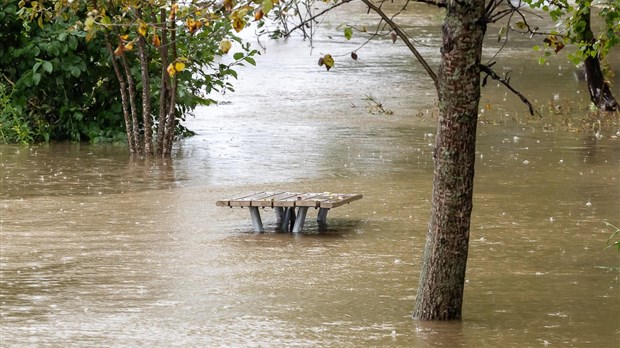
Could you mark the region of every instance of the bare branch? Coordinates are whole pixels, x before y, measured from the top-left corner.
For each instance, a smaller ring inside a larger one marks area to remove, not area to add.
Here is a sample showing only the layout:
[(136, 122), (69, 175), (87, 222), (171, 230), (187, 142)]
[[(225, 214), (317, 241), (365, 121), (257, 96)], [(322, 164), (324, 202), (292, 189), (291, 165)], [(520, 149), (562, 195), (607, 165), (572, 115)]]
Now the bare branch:
[(404, 42), (416, 58), (426, 71), (433, 81), (437, 89), (438, 84), (438, 80), (436, 74), (411, 42), (408, 37), (406, 33), (396, 24), (380, 9), (373, 3), (369, 0), (360, 0), (365, 4), (382, 18), (382, 20), (389, 24), (392, 29)]
[[(525, 96), (510, 85), (510, 79), (506, 77), (501, 77), (494, 71), (491, 68), (494, 63), (486, 65), (482, 64), (479, 65), (481, 71), (487, 74), (483, 80), (483, 86), (486, 85), (486, 81), (489, 76), (494, 80), (498, 81), (502, 84), (521, 99), (521, 101), (527, 105), (529, 110), (530, 115), (534, 115), (535, 111), (532, 104)], [(541, 118), (543, 117), (540, 113), (536, 112)]]
[(343, 1), (337, 3), (330, 7), (312, 16), (304, 21), (300, 21), (302, 22), (296, 26), (292, 28), (287, 32), (284, 35), (285, 38), (290, 36), (291, 33), (296, 30), (302, 28), (307, 24), (305, 23), (312, 21), (317, 18), (330, 11), (342, 5), (354, 1), (352, 0), (341, 0)]

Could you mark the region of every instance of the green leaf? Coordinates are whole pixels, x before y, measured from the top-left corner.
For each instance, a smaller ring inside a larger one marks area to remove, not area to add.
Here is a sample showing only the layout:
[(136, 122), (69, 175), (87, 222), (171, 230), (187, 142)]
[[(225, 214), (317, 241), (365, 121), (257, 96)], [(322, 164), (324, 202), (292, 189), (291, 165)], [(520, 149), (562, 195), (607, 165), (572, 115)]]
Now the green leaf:
[(107, 16), (103, 16), (102, 20), (101, 18), (101, 23), (104, 25), (108, 25), (112, 24), (111, 19)]
[(272, 0), (263, 0), (262, 3), (262, 11), (265, 16), (266, 16), (273, 7), (273, 5)]
[(53, 70), (53, 66), (51, 62), (47, 61), (43, 61), (42, 64), (43, 70), (47, 72), (47, 73), (51, 73)]
[(78, 67), (74, 66), (72, 66), (71, 68), (70, 66), (70, 71), (71, 75), (75, 77), (79, 77), (81, 73), (80, 69)]
[(347, 40), (350, 40), (352, 37), (353, 31), (351, 27), (346, 27), (344, 30), (344, 35)]
[(38, 61), (40, 62), (35, 63), (32, 69), (34, 75), (35, 72), (36, 73), (39, 68), (42, 64), (42, 61)]
[(254, 58), (250, 57), (245, 57), (244, 60), (250, 64), (254, 66), (256, 66), (256, 62)]
[(35, 73), (34, 75), (33, 73), (32, 81), (34, 85), (38, 85), (41, 79), (41, 74), (39, 73)]
[(235, 60), (239, 60), (243, 58), (244, 54), (242, 52), (238, 52), (234, 54), (233, 57)]

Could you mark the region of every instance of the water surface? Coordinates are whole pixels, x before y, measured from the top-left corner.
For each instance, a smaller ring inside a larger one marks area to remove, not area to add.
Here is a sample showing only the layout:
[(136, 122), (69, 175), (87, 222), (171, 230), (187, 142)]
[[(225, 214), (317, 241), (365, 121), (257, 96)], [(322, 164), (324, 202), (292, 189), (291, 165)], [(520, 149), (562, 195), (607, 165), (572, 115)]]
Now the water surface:
[[(364, 347), (537, 347), (617, 347), (620, 340), (619, 256), (614, 250), (603, 250), (612, 231), (603, 222), (620, 225), (620, 141), (613, 126), (597, 138), (591, 128), (572, 133), (563, 127), (545, 127), (545, 119), (528, 122), (520, 102), (494, 85), (484, 89), (485, 117), (503, 122), (503, 126), (480, 125), (479, 133), (475, 195), (463, 321), (446, 323), (425, 323), (411, 320), (429, 212), (434, 134), (433, 88), (405, 49), (386, 40), (369, 43), (360, 54), (360, 62), (341, 60), (329, 74), (315, 64), (321, 52), (347, 52), (353, 44), (337, 38), (339, 19), (330, 18), (311, 52), (305, 42), (269, 43), (256, 68), (241, 72), (236, 93), (218, 97), (227, 103), (199, 110), (187, 125), (199, 134), (178, 144), (172, 161), (129, 161), (125, 147), (62, 143), (27, 147), (4, 145), (0, 147), (0, 311), (2, 347), (55, 346)], [(360, 192), (365, 198), (330, 212), (327, 230), (319, 230), (312, 211), (304, 234), (275, 233), (275, 217), (269, 209), (263, 212), (267, 233), (254, 234), (247, 210), (215, 207), (217, 199), (264, 190)], [(524, 48), (508, 52), (503, 66), (528, 66), (514, 74), (513, 81), (546, 103), (558, 95), (584, 105), (583, 84), (564, 71), (566, 64), (556, 60), (552, 70), (527, 63)], [(438, 14), (417, 5), (408, 15), (410, 33), (427, 41), (432, 64), (436, 64)], [(365, 98), (370, 94), (395, 114), (380, 114)]]

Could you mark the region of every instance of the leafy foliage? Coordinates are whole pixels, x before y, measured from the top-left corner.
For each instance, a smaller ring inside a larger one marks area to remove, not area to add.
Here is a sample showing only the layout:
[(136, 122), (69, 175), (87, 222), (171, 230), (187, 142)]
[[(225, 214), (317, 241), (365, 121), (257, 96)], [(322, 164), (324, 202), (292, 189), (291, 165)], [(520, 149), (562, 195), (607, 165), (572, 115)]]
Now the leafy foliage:
[[(177, 134), (186, 133), (180, 122), (199, 105), (209, 105), (215, 101), (207, 97), (212, 92), (233, 91), (229, 78), (238, 77), (234, 67), (255, 62), (252, 56), (257, 53), (232, 34), (245, 26), (253, 8), (225, 1), (223, 6), (214, 3), (156, 0), (145, 2), (126, 0), (112, 2), (79, 0), (35, 1), (3, 0), (5, 5), (0, 9), (0, 77), (3, 81), (2, 100), (8, 107), (4, 108), (2, 128), (4, 141), (45, 141), (54, 140), (127, 141), (135, 135), (143, 140), (150, 129), (157, 131), (163, 124), (158, 117), (161, 111), (168, 112), (169, 105), (159, 103), (162, 95), (172, 103), (172, 126)], [(8, 136), (11, 126), (7, 121), (10, 115), (18, 115), (20, 128), (28, 131), (28, 136)], [(131, 98), (119, 83), (119, 76), (130, 90)], [(219, 59), (231, 51), (233, 59)], [(267, 4), (262, 3), (263, 11), (269, 12)], [(138, 108), (134, 105), (151, 105), (147, 108)], [(133, 118), (126, 118), (125, 112), (130, 112)], [(127, 99), (132, 99), (131, 111)], [(118, 74), (113, 68), (120, 67)]]
[[(24, 18), (17, 1), (8, 0), (0, 10), (0, 74), (4, 84), (2, 95), (4, 99), (3, 103), (2, 122), (3, 142), (35, 142), (66, 139), (78, 141), (87, 139), (94, 142), (103, 141), (122, 140), (122, 119), (111, 111), (119, 109), (119, 104), (107, 77), (104, 52), (97, 42), (84, 43), (79, 33), (66, 31), (67, 27), (77, 22), (77, 15), (52, 21), (44, 21), (42, 17)], [(12, 122), (8, 122), (9, 115), (13, 115)]]
[(601, 11), (597, 11), (603, 22), (602, 28), (596, 32), (590, 31), (590, 14), (593, 10), (592, 8), (593, 2), (589, 0), (579, 0), (575, 1), (561, 0), (548, 1), (538, 0), (524, 0), (530, 7), (547, 12), (552, 20), (563, 24), (559, 30), (554, 30), (545, 37), (544, 42), (546, 47), (550, 47), (556, 53), (563, 48), (566, 43), (576, 44), (578, 48), (576, 52), (568, 55), (571, 61), (576, 64), (584, 61), (586, 57), (599, 57), (602, 61), (610, 50), (620, 42), (620, 3), (616, 0), (611, 0), (598, 2)]

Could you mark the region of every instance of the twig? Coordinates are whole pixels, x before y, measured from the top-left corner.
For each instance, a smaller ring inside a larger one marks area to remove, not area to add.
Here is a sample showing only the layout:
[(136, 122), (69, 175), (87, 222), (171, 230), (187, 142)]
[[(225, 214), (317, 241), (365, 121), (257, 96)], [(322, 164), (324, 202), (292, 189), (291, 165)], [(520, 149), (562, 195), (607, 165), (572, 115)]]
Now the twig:
[[(486, 85), (486, 81), (488, 77), (490, 77), (495, 80), (500, 82), (507, 88), (521, 99), (521, 101), (527, 105), (529, 110), (530, 115), (534, 115), (535, 111), (532, 104), (525, 96), (510, 85), (510, 79), (499, 76), (496, 72), (491, 69), (491, 66), (495, 63), (492, 63), (487, 65), (483, 64), (479, 65), (481, 71), (488, 75), (484, 77), (482, 85)], [(542, 119), (542, 116), (537, 110), (536, 112)]]
[(376, 13), (387, 23), (391, 26), (394, 31), (403, 41), (426, 71), (433, 81), (437, 89), (438, 84), (438, 80), (436, 74), (411, 42), (408, 37), (399, 26), (392, 21), (386, 14), (373, 3), (369, 0), (361, 0), (365, 4)]
[(336, 8), (342, 5), (354, 1), (352, 0), (341, 0), (343, 1), (339, 2), (332, 6), (312, 16), (289, 30), (284, 36), (285, 38), (289, 37), (292, 32), (305, 26), (307, 22), (311, 21)]

